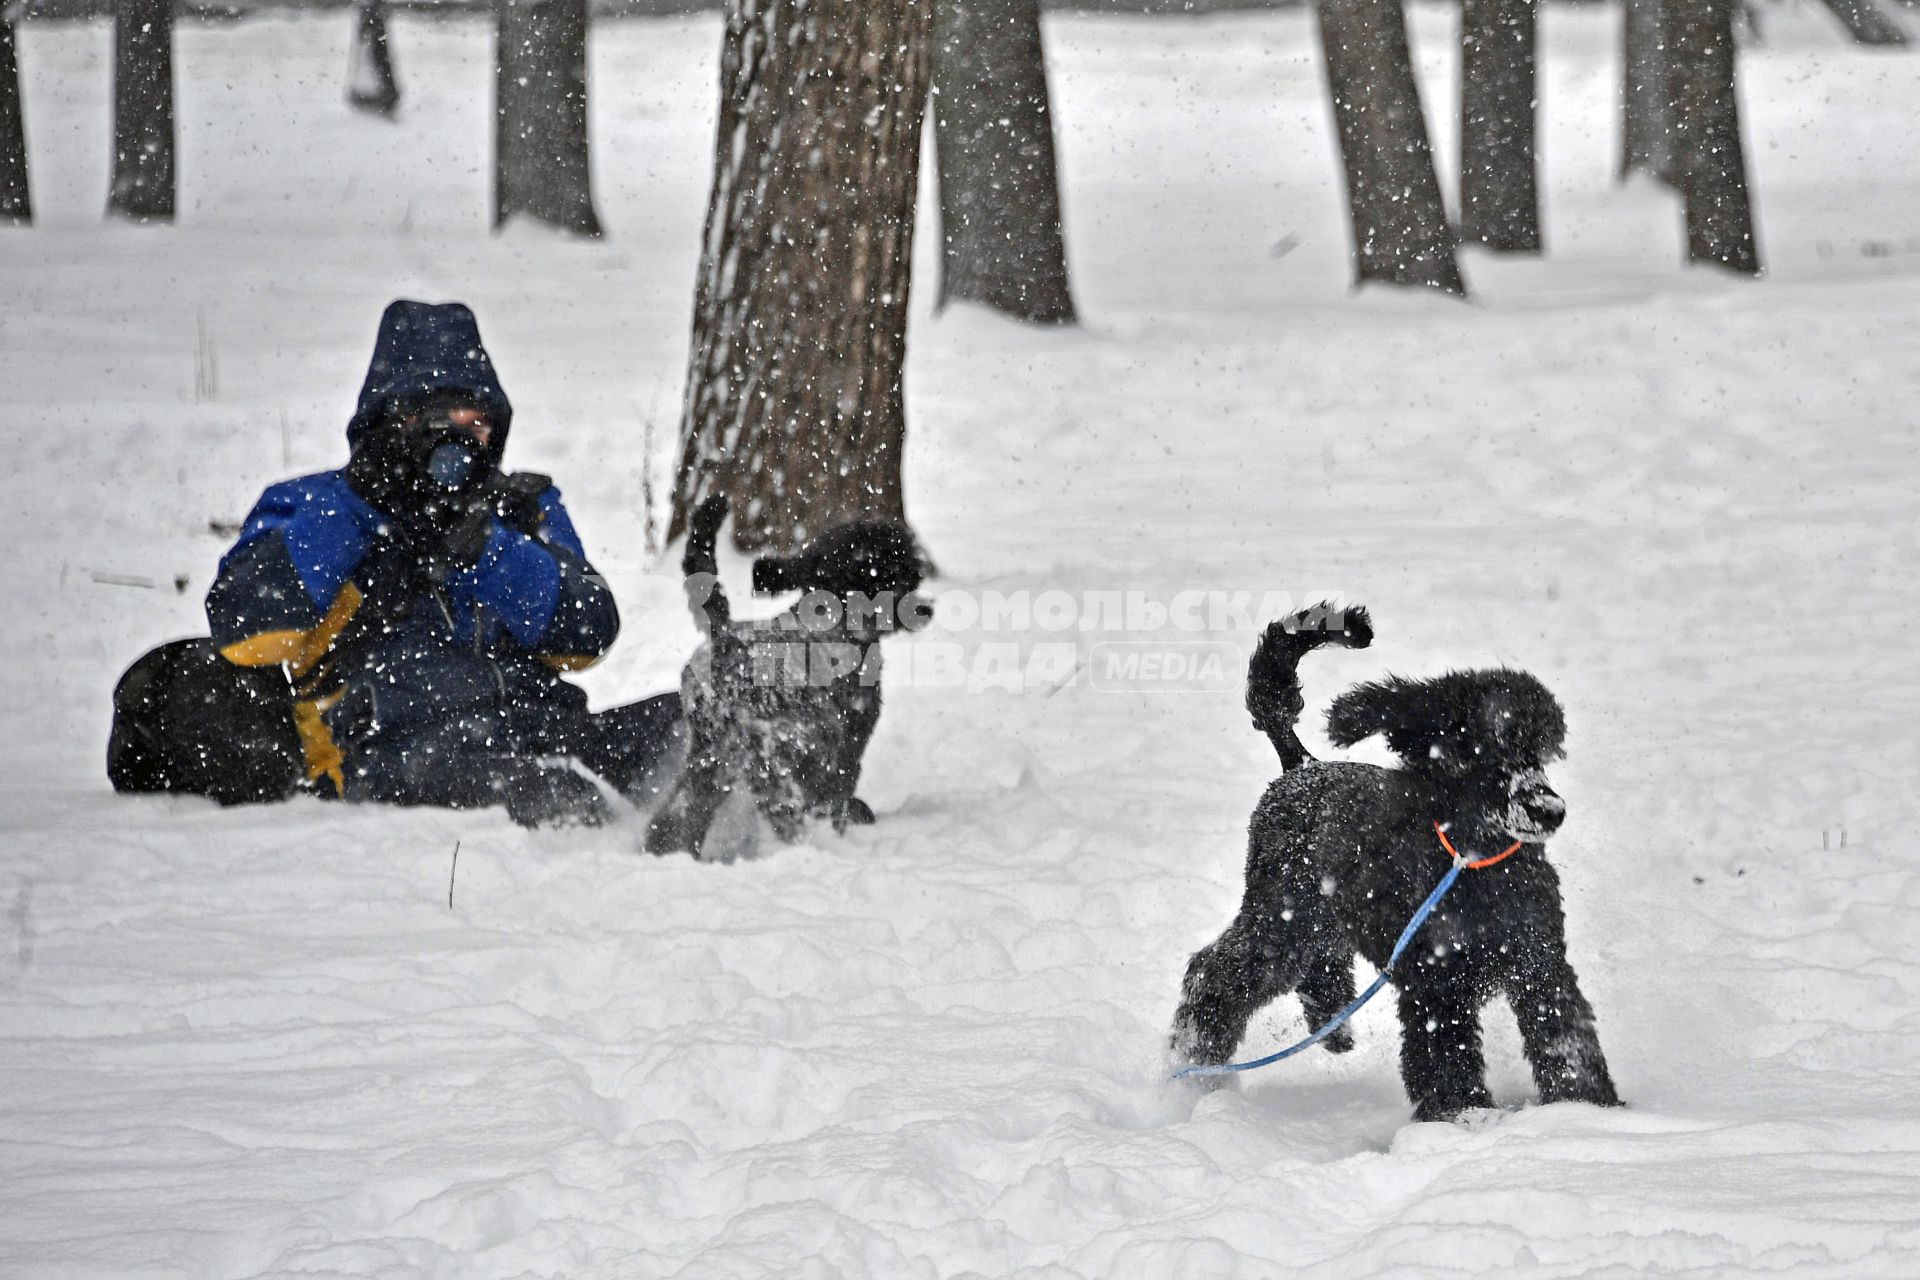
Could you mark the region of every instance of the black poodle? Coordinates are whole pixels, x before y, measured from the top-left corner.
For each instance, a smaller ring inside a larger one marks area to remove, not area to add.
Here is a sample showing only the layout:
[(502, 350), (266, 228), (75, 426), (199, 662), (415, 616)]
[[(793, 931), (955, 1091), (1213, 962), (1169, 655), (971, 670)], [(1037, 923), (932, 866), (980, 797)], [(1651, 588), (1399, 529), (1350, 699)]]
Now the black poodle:
[(809, 818), (827, 818), (837, 830), (874, 821), (870, 807), (854, 795), (863, 756), (880, 714), (881, 640), (909, 620), (920, 621), (915, 593), (925, 570), (912, 532), (896, 521), (857, 521), (828, 530), (793, 557), (763, 557), (752, 566), (756, 593), (804, 592), (798, 604), (771, 620), (735, 623), (716, 572), (715, 539), (729, 508), (725, 497), (711, 497), (693, 513), (682, 564), (693, 610), (709, 636), (683, 670), (682, 695), (690, 737), (686, 765), (650, 824), (646, 848), (655, 853), (687, 851), (700, 856), (714, 817), (735, 788), (746, 790), (783, 842), (802, 839)]
[[(1269, 625), (1250, 663), (1246, 702), (1253, 719), (1279, 752), (1284, 774), (1269, 786), (1251, 818), (1243, 902), (1231, 926), (1189, 962), (1170, 1044), (1183, 1064), (1220, 1064), (1232, 1058), (1253, 1012), (1281, 994), (1297, 990), (1309, 1025), (1317, 1029), (1354, 998), (1353, 955), (1383, 967), (1405, 923), (1447, 870), (1451, 859), (1440, 833), (1464, 856), (1480, 859), (1519, 841), (1518, 850), (1497, 864), (1463, 872), (1392, 974), (1402, 1031), (1402, 1078), (1418, 1120), (1444, 1120), (1493, 1103), (1484, 1082), (1479, 1010), (1493, 995), (1505, 995), (1517, 1019), (1540, 1098), (1619, 1105), (1585, 1000), (1567, 958), (1558, 877), (1545, 857), (1544, 842), (1562, 823), (1566, 806), (1548, 784), (1543, 765), (1563, 756), (1564, 717), (1554, 697), (1533, 676), (1511, 669), (1464, 671), (1416, 681), (1396, 677), (1355, 687), (1336, 699), (1328, 713), (1328, 737), (1341, 748), (1381, 733), (1402, 767), (1315, 761), (1293, 731), (1303, 705), (1296, 667), (1302, 655), (1324, 644), (1363, 649), (1373, 637), (1365, 609), (1337, 613), (1324, 605)], [(1352, 1048), (1351, 1028), (1342, 1026), (1321, 1043), (1336, 1054)]]

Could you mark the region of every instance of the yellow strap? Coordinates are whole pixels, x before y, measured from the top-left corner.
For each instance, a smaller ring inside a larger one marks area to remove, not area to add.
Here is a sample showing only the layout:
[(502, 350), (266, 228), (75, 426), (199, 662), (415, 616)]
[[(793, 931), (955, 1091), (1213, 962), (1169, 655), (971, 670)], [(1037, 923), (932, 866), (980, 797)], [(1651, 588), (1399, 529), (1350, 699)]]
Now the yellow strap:
[(343, 691), (336, 691), (321, 698), (297, 701), (293, 705), (293, 718), (306, 761), (306, 778), (310, 783), (324, 776), (332, 780), (337, 794), (344, 794), (343, 755), (334, 741), (329, 728), (323, 718), (323, 713), (337, 703)]
[(220, 651), (224, 658), (237, 665), (253, 667), (292, 662), (302, 654), (309, 631), (286, 629), (263, 632), (223, 647)]
[[(351, 581), (343, 586), (324, 617), (315, 627), (306, 630), (286, 629), (263, 632), (221, 648), (222, 656), (237, 665), (261, 666), (284, 662), (295, 679), (307, 674), (321, 659), (361, 605), (364, 594)], [(337, 702), (342, 692), (337, 690), (322, 697), (296, 701), (293, 705), (293, 718), (306, 761), (306, 775), (309, 782), (328, 777), (339, 792), (344, 793), (343, 756), (322, 716)], [(550, 668), (564, 673), (589, 668), (601, 659), (590, 655), (548, 655), (541, 658)]]
[[(363, 593), (351, 581), (343, 586), (318, 625), (306, 630), (284, 629), (264, 632), (221, 648), (222, 656), (239, 666), (261, 666), (284, 663), (295, 680), (307, 673), (321, 660), (362, 603)], [(337, 690), (320, 698), (295, 700), (292, 707), (292, 719), (303, 750), (307, 780), (312, 783), (323, 777), (331, 779), (337, 794), (344, 794), (343, 756), (323, 718), (323, 713), (337, 702), (342, 693)]]
[(260, 666), (285, 663), (296, 678), (306, 674), (323, 656), (354, 615), (364, 598), (356, 585), (350, 582), (342, 586), (323, 618), (315, 627), (306, 630), (284, 629), (263, 632), (223, 647), (220, 652), (228, 661), (245, 666)]

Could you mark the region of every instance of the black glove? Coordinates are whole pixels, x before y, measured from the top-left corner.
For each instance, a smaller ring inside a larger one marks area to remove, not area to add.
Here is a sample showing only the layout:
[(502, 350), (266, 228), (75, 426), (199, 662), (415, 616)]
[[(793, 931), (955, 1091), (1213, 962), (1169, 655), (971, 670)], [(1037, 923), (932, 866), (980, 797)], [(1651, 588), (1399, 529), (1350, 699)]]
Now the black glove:
[(436, 576), (468, 567), (476, 562), (485, 549), (491, 534), (494, 512), (488, 504), (478, 503), (466, 510), (443, 532), (437, 545), (430, 550), (427, 557), (431, 568), (437, 571)]
[(491, 509), (508, 528), (529, 537), (535, 536), (545, 519), (539, 498), (553, 485), (549, 477), (538, 472), (503, 473), (494, 479), (490, 491)]
[(493, 476), (482, 490), (472, 496), (444, 529), (438, 530), (438, 543), (428, 548), (427, 559), (439, 576), (474, 564), (485, 550), (496, 517), (508, 528), (529, 537), (534, 537), (545, 519), (539, 496), (553, 486), (549, 476), (527, 472)]

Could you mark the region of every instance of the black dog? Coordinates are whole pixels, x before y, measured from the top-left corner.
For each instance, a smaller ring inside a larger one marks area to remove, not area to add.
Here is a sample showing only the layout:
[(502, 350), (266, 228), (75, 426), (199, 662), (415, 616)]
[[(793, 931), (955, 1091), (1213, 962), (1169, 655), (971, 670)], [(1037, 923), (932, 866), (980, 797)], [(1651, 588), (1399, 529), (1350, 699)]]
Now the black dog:
[(810, 817), (827, 818), (837, 830), (874, 821), (871, 809), (854, 795), (864, 754), (880, 714), (880, 641), (911, 612), (924, 564), (910, 531), (896, 522), (859, 520), (823, 533), (795, 557), (764, 557), (753, 566), (754, 590), (766, 594), (795, 590), (805, 593), (794, 608), (769, 621), (735, 624), (716, 575), (715, 540), (729, 504), (715, 496), (694, 511), (683, 561), (691, 603), (709, 635), (683, 672), (682, 693), (690, 736), (686, 766), (650, 825), (646, 847), (655, 854), (687, 850), (699, 856), (716, 813), (734, 788), (746, 789), (783, 842), (800, 840)]
[[(1365, 610), (1353, 609), (1340, 629), (1310, 629), (1332, 614), (1323, 606), (1270, 625), (1251, 660), (1246, 705), (1280, 755), (1284, 774), (1269, 787), (1251, 818), (1244, 899), (1234, 923), (1190, 960), (1171, 1038), (1175, 1057), (1189, 1064), (1218, 1064), (1232, 1058), (1253, 1012), (1284, 992), (1298, 991), (1307, 1020), (1316, 1030), (1354, 997), (1353, 955), (1383, 967), (1401, 930), (1450, 865), (1435, 823), (1463, 855), (1482, 858), (1521, 840), (1521, 849), (1496, 865), (1464, 871), (1393, 972), (1402, 1032), (1402, 1077), (1418, 1120), (1444, 1120), (1493, 1103), (1485, 1085), (1479, 1021), (1481, 1005), (1503, 993), (1515, 1013), (1540, 1098), (1618, 1105), (1589, 1008), (1567, 959), (1559, 884), (1541, 843), (1564, 819), (1565, 806), (1544, 778), (1544, 763), (1563, 756), (1564, 713), (1548, 690), (1529, 674), (1508, 669), (1455, 672), (1419, 682), (1394, 678), (1355, 687), (1334, 701), (1328, 713), (1328, 737), (1343, 748), (1380, 733), (1403, 763), (1400, 768), (1312, 760), (1293, 732), (1303, 704), (1296, 668), (1301, 655), (1324, 644), (1364, 648), (1373, 635)], [(1321, 1043), (1335, 1053), (1353, 1047), (1345, 1025)]]

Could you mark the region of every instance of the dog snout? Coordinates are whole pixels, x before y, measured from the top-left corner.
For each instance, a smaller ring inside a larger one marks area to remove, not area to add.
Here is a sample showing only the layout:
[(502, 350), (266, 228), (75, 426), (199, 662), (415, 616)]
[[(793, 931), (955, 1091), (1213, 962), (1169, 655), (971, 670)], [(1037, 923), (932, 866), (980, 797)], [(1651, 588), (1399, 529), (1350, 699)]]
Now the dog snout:
[(1526, 796), (1523, 803), (1527, 816), (1541, 832), (1553, 832), (1563, 823), (1566, 813), (1566, 805), (1563, 799), (1550, 789), (1541, 789)]

